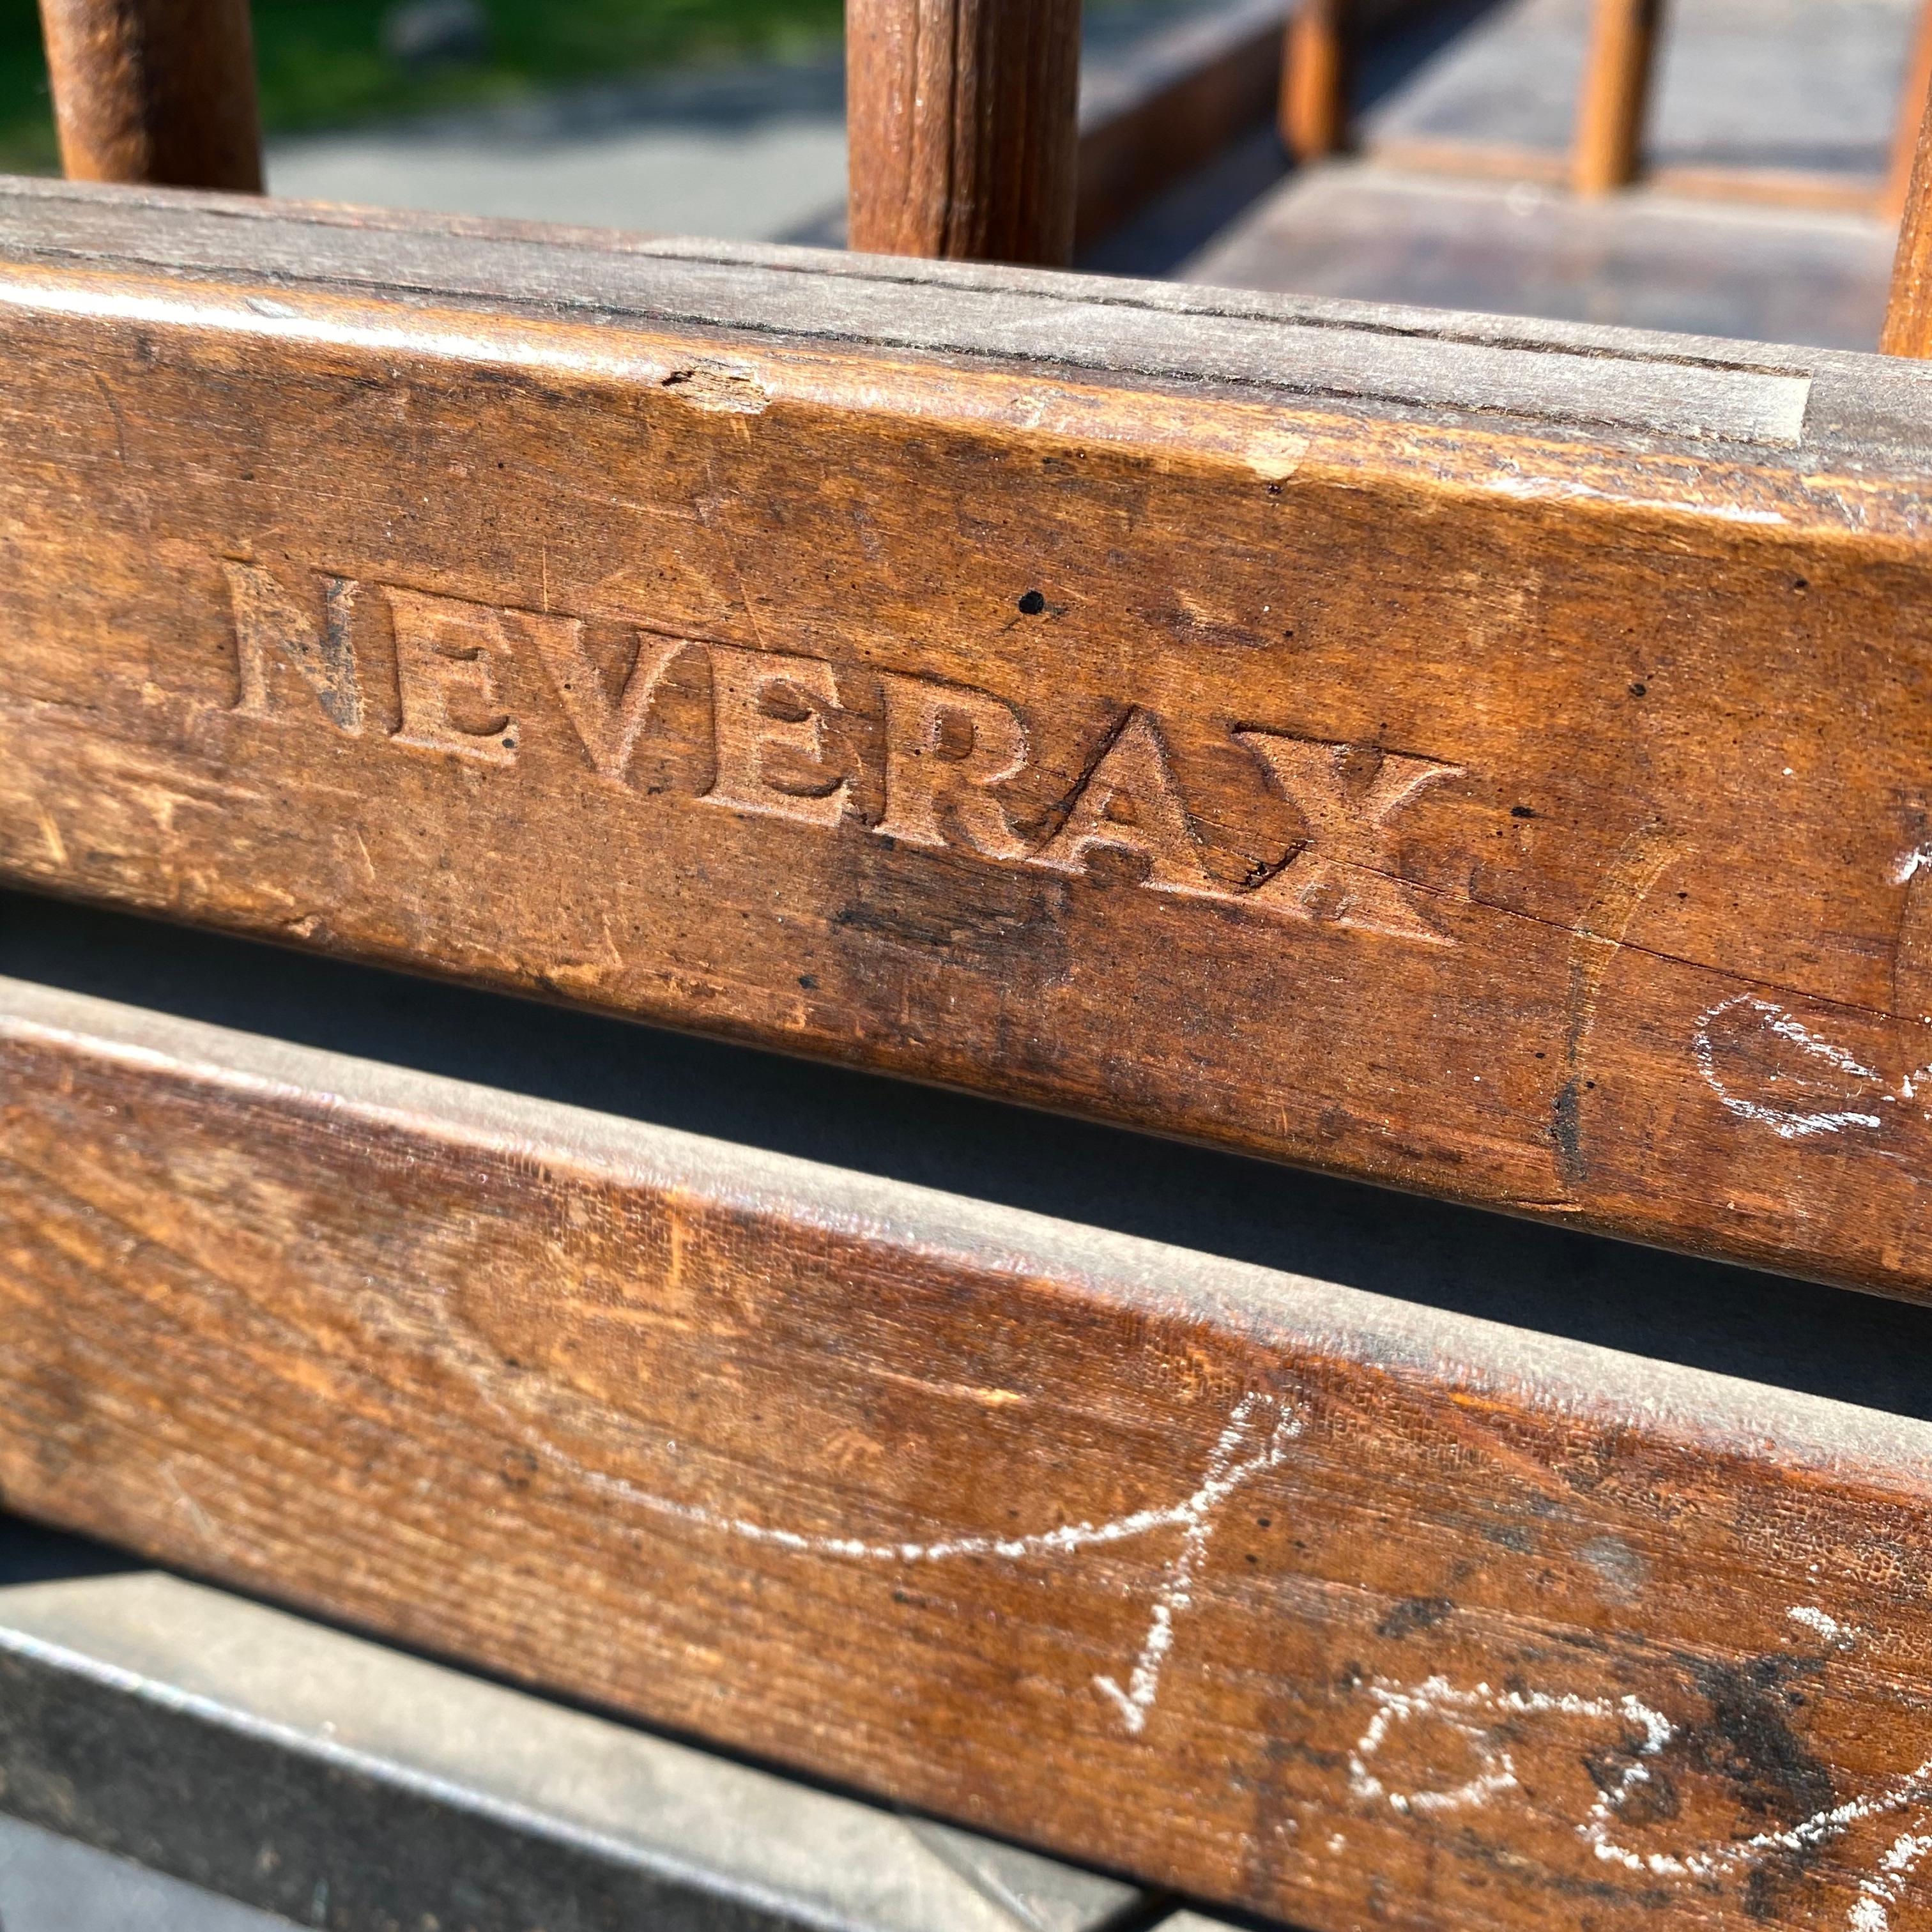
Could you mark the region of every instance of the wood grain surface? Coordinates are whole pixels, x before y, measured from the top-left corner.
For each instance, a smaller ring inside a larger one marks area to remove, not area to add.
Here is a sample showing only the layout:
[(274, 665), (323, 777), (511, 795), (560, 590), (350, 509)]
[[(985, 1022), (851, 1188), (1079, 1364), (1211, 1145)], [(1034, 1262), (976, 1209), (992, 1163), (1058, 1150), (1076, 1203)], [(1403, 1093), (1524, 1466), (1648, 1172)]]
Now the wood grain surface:
[(1076, 232), (1080, 0), (850, 0), (846, 25), (849, 161), (848, 232), (854, 248), (891, 254), (1061, 266), (1070, 260)]
[(70, 178), (84, 181), (153, 184), (250, 192), (262, 187), (260, 130), (251, 24), (248, 0), (40, 0), (40, 15), (63, 169)]
[(1932, 1427), (945, 1196), (8, 982), (0, 989), (0, 1485), (5, 1504), (510, 1676), (1205, 1897), (1259, 1907), (1311, 1928), (1626, 1928), (1670, 1924), (1904, 1932), (1923, 1915), (1932, 1783), (1932, 1640), (1924, 1618)]
[(974, 268), (341, 218), (52, 184), (14, 194), (0, 255), (0, 872), (14, 881), (1179, 1133), (1390, 1183), (1909, 1295), (1932, 1285), (1926, 1170), (1932, 1007), (1924, 379), (1904, 362)]

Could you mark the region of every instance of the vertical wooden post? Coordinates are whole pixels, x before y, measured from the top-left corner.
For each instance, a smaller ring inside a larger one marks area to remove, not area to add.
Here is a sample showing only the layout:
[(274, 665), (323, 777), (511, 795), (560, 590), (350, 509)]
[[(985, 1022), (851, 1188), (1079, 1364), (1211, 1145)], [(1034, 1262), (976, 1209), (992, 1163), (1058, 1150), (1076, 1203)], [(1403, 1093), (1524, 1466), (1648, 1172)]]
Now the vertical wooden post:
[(260, 192), (262, 182), (259, 116), (248, 0), (40, 0), (46, 54), (64, 170), (70, 178)]
[(1898, 102), (1886, 191), (1886, 210), (1892, 219), (1900, 219), (1906, 208), (1921, 126), (1932, 89), (1932, 0), (1923, 0)]
[(850, 246), (887, 254), (1058, 266), (1071, 259), (1076, 211), (1080, 0), (848, 0), (847, 14)]
[(1572, 164), (1572, 185), (1580, 195), (1600, 195), (1630, 184), (1639, 172), (1643, 126), (1654, 70), (1662, 0), (1596, 0), (1590, 44), (1582, 86)]
[(1280, 131), (1284, 144), (1297, 160), (1307, 163), (1344, 150), (1350, 143), (1351, 46), (1348, 0), (1299, 0), (1288, 20), (1282, 84)]
[(1921, 359), (1932, 358), (1932, 98), (1922, 106), (1914, 160), (1904, 205), (1887, 308), (1878, 346), (1882, 353)]

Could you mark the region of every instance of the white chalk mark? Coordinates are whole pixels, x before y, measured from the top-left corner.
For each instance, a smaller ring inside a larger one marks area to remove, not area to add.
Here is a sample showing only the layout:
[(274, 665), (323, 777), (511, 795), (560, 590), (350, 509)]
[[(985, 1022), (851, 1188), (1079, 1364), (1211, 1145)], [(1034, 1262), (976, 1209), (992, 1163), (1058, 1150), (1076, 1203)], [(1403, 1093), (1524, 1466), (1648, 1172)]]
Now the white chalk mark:
[[(1692, 1037), (1693, 1053), (1703, 1078), (1724, 1107), (1736, 1115), (1766, 1125), (1781, 1137), (1796, 1140), (1853, 1126), (1878, 1129), (1885, 1124), (1880, 1115), (1858, 1108), (1812, 1111), (1780, 1108), (1748, 1100), (1731, 1091), (1717, 1068), (1711, 1028), (1720, 1017), (1744, 1007), (1763, 1016), (1766, 1029), (1792, 1042), (1804, 1054), (1849, 1076), (1876, 1083), (1880, 1076), (1847, 1053), (1813, 1032), (1780, 1006), (1753, 995), (1737, 994), (1700, 1014)], [(1912, 1097), (1912, 1076), (1906, 1078), (1902, 1094), (1884, 1094), (1888, 1101)]]
[[(1620, 1843), (1613, 1834), (1614, 1821), (1632, 1793), (1653, 1781), (1651, 1763), (1677, 1734), (1670, 1720), (1633, 1696), (1600, 1699), (1521, 1689), (1498, 1692), (1485, 1682), (1465, 1688), (1436, 1675), (1412, 1685), (1376, 1678), (1365, 1687), (1377, 1708), (1348, 1759), (1349, 1791), (1360, 1802), (1384, 1804), (1402, 1816), (1423, 1817), (1478, 1808), (1520, 1786), (1511, 1753), (1496, 1733), (1510, 1718), (1550, 1714), (1620, 1720), (1641, 1732), (1629, 1762), (1612, 1785), (1600, 1790), (1576, 1830), (1599, 1860), (1648, 1876), (1712, 1880), (1757, 1863), (1768, 1853), (1814, 1850), (1865, 1821), (1918, 1807), (1932, 1796), (1932, 1758), (1876, 1792), (1821, 1810), (1794, 1825), (1744, 1839), (1645, 1853)], [(1394, 1790), (1378, 1774), (1374, 1763), (1396, 1726), (1434, 1719), (1468, 1740), (1474, 1774), (1456, 1784), (1424, 1790)], [(1932, 1835), (1901, 1834), (1861, 1885), (1849, 1916), (1850, 1932), (1889, 1932), (1888, 1906), (1898, 1901), (1918, 1863), (1932, 1850)], [(1790, 1613), (1801, 1622), (1845, 1634), (1849, 1628), (1820, 1610), (1802, 1616), (1799, 1608)]]
[[(1630, 1760), (1574, 1828), (1598, 1861), (1651, 1877), (1718, 1880), (1775, 1852), (1814, 1850), (1863, 1822), (1923, 1806), (1932, 1798), (1932, 1757), (1873, 1793), (1824, 1809), (1787, 1828), (1704, 1845), (1642, 1853), (1618, 1840), (1614, 1827), (1630, 1796), (1654, 1781), (1651, 1763), (1677, 1734), (1670, 1720), (1633, 1695), (1604, 1697), (1455, 1684), (1439, 1674), (1412, 1685), (1378, 1678), (1365, 1686), (1376, 1709), (1348, 1759), (1348, 1790), (1356, 1798), (1419, 1820), (1479, 1808), (1522, 1788), (1512, 1754), (1498, 1733), (1510, 1720), (1550, 1715), (1618, 1723), (1641, 1736), (1625, 1746)], [(849, 1561), (905, 1564), (989, 1557), (1016, 1561), (1107, 1546), (1170, 1528), (1184, 1532), (1156, 1594), (1149, 1628), (1124, 1690), (1112, 1676), (1093, 1679), (1132, 1736), (1141, 1733), (1157, 1700), (1162, 1667), (1173, 1647), (1177, 1619), (1190, 1607), (1222, 1505), (1246, 1481), (1280, 1463), (1303, 1423), (1283, 1398), (1250, 1392), (1238, 1402), (1209, 1455), (1199, 1486), (1181, 1502), (1094, 1523), (1083, 1522), (1016, 1536), (971, 1534), (920, 1540), (872, 1540), (802, 1532), (683, 1503), (580, 1464), (535, 1435), (524, 1439), (580, 1481), (658, 1516), (763, 1546)], [(1433, 1719), (1462, 1736), (1472, 1756), (1469, 1776), (1438, 1788), (1394, 1789), (1378, 1771), (1377, 1761), (1397, 1726)], [(1850, 1912), (1850, 1932), (1890, 1932), (1888, 1911), (1932, 1846), (1932, 1835), (1900, 1834), (1861, 1885)], [(1868, 1070), (1777, 1009), (1753, 1000), (1780, 1022), (1776, 1030), (1862, 1078)], [(1846, 1648), (1856, 1639), (1853, 1630), (1815, 1606), (1798, 1605), (1786, 1616)], [(1339, 1855), (1347, 1840), (1335, 1832), (1327, 1849)], [(200, 1515), (184, 1490), (183, 1505)]]
[(1703, 1849), (1640, 1854), (1617, 1843), (1610, 1834), (1609, 1820), (1632, 1785), (1628, 1777), (1618, 1793), (1600, 1798), (1580, 1831), (1600, 1860), (1654, 1876), (1710, 1879), (1724, 1876), (1741, 1865), (1754, 1864), (1766, 1852), (1810, 1851), (1842, 1834), (1856, 1824), (1918, 1805), (1932, 1790), (1932, 1760), (1929, 1758), (1878, 1792), (1820, 1811), (1791, 1826)]
[(39, 829), (52, 860), (56, 866), (64, 868), (68, 862), (68, 855), (58, 825), (50, 813), (36, 802), (35, 808)]
[(1889, 1906), (1896, 1903), (1905, 1888), (1906, 1880), (1925, 1855), (1932, 1850), (1932, 1836), (1906, 1833), (1897, 1838), (1880, 1861), (1879, 1869), (1861, 1882), (1859, 1895), (1852, 1906), (1848, 1919), (1853, 1932), (1889, 1932)]
[(1821, 1811), (1792, 1826), (1702, 1850), (1640, 1855), (1615, 1843), (1594, 1815), (1601, 1807), (1592, 1807), (1592, 1820), (1579, 1829), (1601, 1860), (1658, 1876), (1719, 1876), (1771, 1851), (1809, 1851), (1840, 1835), (1855, 1824), (1922, 1802), (1931, 1786), (1932, 1760), (1928, 1760), (1883, 1792)]
[(1820, 1609), (1810, 1606), (1793, 1606), (1786, 1612), (1789, 1619), (1805, 1625), (1840, 1648), (1850, 1649), (1856, 1643), (1856, 1631)]
[[(1191, 1606), (1193, 1580), (1213, 1535), (1216, 1512), (1226, 1498), (1254, 1474), (1280, 1463), (1287, 1439), (1300, 1432), (1300, 1422), (1274, 1399), (1250, 1394), (1238, 1405), (1210, 1455), (1201, 1486), (1179, 1508), (1178, 1517), (1186, 1523), (1180, 1550), (1168, 1570), (1155, 1600), (1150, 1628), (1124, 1692), (1112, 1676), (1096, 1676), (1094, 1686), (1118, 1708), (1130, 1734), (1139, 1735), (1157, 1696), (1162, 1667), (1173, 1644), (1174, 1619)], [(1256, 1453), (1238, 1462), (1237, 1454), (1265, 1426), (1266, 1438)]]
[(202, 1506), (184, 1484), (173, 1462), (164, 1462), (160, 1466), (184, 1513), (188, 1516), (201, 1538), (210, 1550), (224, 1556), (228, 1553), (223, 1539)]
[(1083, 1522), (1016, 1536), (971, 1534), (928, 1540), (877, 1540), (799, 1531), (680, 1502), (572, 1459), (536, 1433), (523, 1432), (530, 1448), (594, 1489), (652, 1514), (764, 1546), (849, 1562), (915, 1564), (976, 1558), (1022, 1560), (1111, 1546), (1168, 1528), (1184, 1531), (1180, 1550), (1162, 1575), (1148, 1630), (1124, 1692), (1112, 1677), (1096, 1677), (1094, 1684), (1118, 1709), (1128, 1732), (1139, 1735), (1157, 1696), (1162, 1668), (1173, 1646), (1175, 1620), (1192, 1605), (1194, 1586), (1222, 1504), (1252, 1476), (1282, 1462), (1288, 1442), (1301, 1432), (1301, 1420), (1282, 1398), (1250, 1391), (1238, 1401), (1209, 1456), (1201, 1484), (1187, 1498), (1166, 1508), (1145, 1509), (1096, 1524)]
[[(1438, 1675), (1408, 1687), (1378, 1678), (1366, 1687), (1378, 1708), (1348, 1759), (1350, 1790), (1360, 1800), (1384, 1802), (1401, 1814), (1424, 1816), (1480, 1807), (1501, 1793), (1520, 1786), (1514, 1760), (1506, 1748), (1492, 1739), (1490, 1720), (1549, 1714), (1627, 1720), (1644, 1732), (1640, 1755), (1654, 1755), (1674, 1733), (1667, 1720), (1632, 1696), (1612, 1700), (1513, 1690), (1498, 1692), (1484, 1682), (1465, 1690)], [(1394, 1726), (1426, 1718), (1442, 1723), (1468, 1740), (1475, 1762), (1474, 1775), (1448, 1789), (1406, 1791), (1391, 1789), (1370, 1767)], [(1649, 1774), (1639, 1762), (1626, 1772), (1616, 1792), (1600, 1796), (1592, 1812), (1614, 1809), (1633, 1784)]]
[(1903, 886), (1910, 882), (1919, 871), (1932, 864), (1932, 847), (1922, 846), (1904, 854), (1896, 862), (1890, 875), (1892, 884)]
[[(1210, 1510), (1258, 1469), (1280, 1462), (1283, 1441), (1300, 1433), (1300, 1421), (1278, 1398), (1250, 1394), (1238, 1403), (1217, 1445), (1201, 1488), (1181, 1502), (1166, 1508), (1141, 1510), (1096, 1525), (1084, 1522), (1016, 1536), (968, 1535), (926, 1540), (874, 1540), (801, 1532), (723, 1514), (656, 1494), (626, 1480), (577, 1463), (538, 1440), (535, 1445), (555, 1461), (566, 1462), (573, 1475), (650, 1513), (765, 1546), (846, 1560), (916, 1563), (987, 1556), (1018, 1560), (1118, 1544), (1167, 1527), (1194, 1528), (1204, 1507)], [(1266, 1449), (1247, 1462), (1217, 1470), (1216, 1460), (1253, 1428), (1256, 1417), (1269, 1411), (1276, 1417)]]

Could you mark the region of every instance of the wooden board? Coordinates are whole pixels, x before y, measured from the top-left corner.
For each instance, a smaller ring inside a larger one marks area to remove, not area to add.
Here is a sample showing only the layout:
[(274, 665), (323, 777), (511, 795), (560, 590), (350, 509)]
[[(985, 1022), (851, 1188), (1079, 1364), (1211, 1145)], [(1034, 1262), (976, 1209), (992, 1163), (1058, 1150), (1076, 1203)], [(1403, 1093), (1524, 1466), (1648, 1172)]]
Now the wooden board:
[(1922, 1911), (1932, 1754), (1932, 1644), (1922, 1610), (1932, 1501), (1932, 1427), (920, 1190), (8, 982), (0, 992), (0, 1491), (8, 1504), (512, 1676), (1208, 1898), (1256, 1906), (1311, 1928), (1908, 1928)]
[(1922, 1070), (1932, 1062), (1928, 736), (1926, 376), (1896, 362), (982, 269), (290, 212), (269, 204), (21, 185), (5, 206), (0, 266), (0, 873), (14, 880), (1076, 1110), (1396, 1184), (1909, 1294), (1932, 1283)]

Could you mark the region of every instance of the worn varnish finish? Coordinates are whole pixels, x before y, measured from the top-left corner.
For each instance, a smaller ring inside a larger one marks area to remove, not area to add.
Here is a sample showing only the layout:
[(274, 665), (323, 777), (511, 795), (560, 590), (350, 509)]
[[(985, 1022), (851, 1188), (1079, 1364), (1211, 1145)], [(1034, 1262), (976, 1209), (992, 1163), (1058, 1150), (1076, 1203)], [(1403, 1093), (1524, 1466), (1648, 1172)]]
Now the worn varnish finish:
[(0, 1490), (7, 1503), (422, 1646), (1058, 1850), (1334, 1932), (1371, 1922), (1412, 1928), (1786, 1927), (1875, 1932), (1917, 1922), (1932, 1804), (1932, 1642), (1922, 1612), (1932, 1515), (1932, 1429), (968, 1202), (7, 983), (0, 1004)]
[(71, 178), (256, 192), (262, 187), (260, 122), (248, 0), (40, 0), (40, 14), (63, 168)]
[[(1507, 346), (1532, 327), (1401, 311), (1114, 285), (857, 260), (455, 234), (428, 220), (330, 229), (238, 200), (199, 212), (56, 186), (16, 196), (1, 283), (0, 870), (14, 880), (1120, 1120), (1407, 1186), (1912, 1295), (1932, 1283), (1924, 1070), (1932, 1060), (1925, 496), (1927, 400), (1907, 364), (1556, 328), (1550, 353)], [(146, 245), (196, 270), (163, 274), (133, 259)]]
[(850, 157), (848, 231), (854, 249), (901, 255), (1060, 266), (1070, 258), (1075, 236), (1080, 0), (851, 0), (847, 10), (848, 117)]

